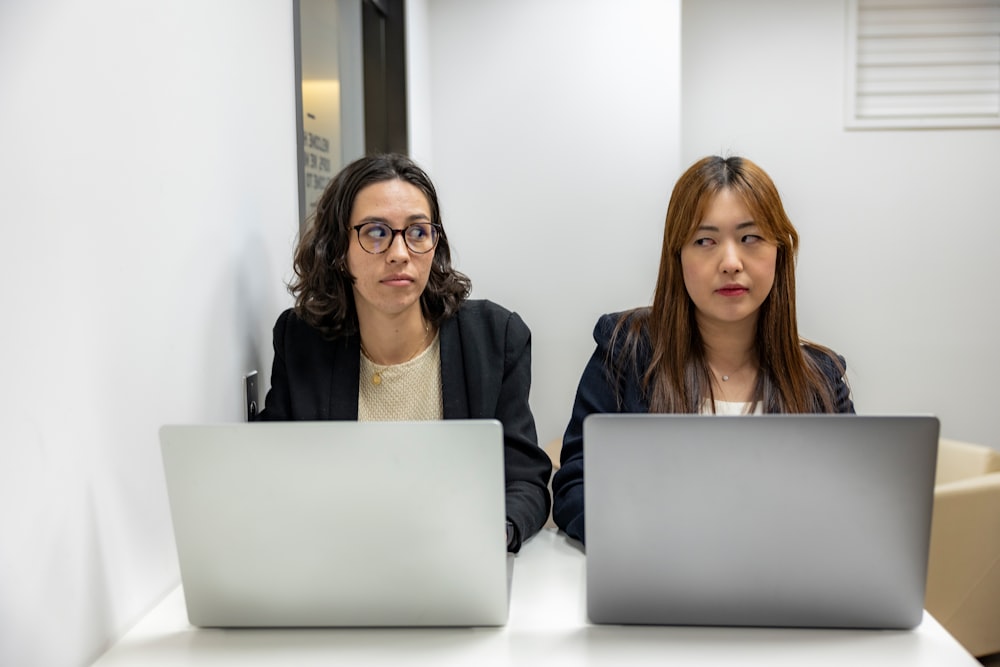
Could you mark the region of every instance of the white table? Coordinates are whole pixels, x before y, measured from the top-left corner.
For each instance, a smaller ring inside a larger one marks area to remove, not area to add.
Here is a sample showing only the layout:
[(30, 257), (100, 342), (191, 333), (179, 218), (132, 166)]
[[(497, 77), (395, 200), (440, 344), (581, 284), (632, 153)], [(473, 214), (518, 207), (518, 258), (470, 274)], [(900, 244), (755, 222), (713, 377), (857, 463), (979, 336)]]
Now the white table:
[(587, 624), (585, 608), (585, 557), (576, 544), (552, 530), (546, 530), (529, 542), (515, 559), (508, 624), (503, 628), (357, 629), (199, 629), (188, 624), (182, 588), (171, 593), (95, 663), (95, 667), (200, 665), (253, 667), (264, 665), (410, 665), (484, 667), (499, 665), (615, 665), (767, 665), (771, 667), (891, 665), (939, 667), (980, 665), (928, 613), (914, 631), (895, 631), (623, 626), (598, 626)]

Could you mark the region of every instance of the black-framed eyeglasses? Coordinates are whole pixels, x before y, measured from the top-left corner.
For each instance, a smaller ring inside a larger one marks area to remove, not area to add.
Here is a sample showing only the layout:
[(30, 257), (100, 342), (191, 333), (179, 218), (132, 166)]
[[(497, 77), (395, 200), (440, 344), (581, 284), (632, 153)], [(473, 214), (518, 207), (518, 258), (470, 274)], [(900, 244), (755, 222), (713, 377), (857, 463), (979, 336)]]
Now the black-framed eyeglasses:
[(384, 222), (369, 222), (351, 227), (357, 232), (360, 245), (367, 252), (373, 254), (380, 254), (386, 252), (391, 246), (397, 234), (401, 234), (407, 248), (412, 252), (418, 254), (424, 254), (433, 250), (436, 246), (440, 237), (441, 228), (438, 224), (423, 222), (412, 223), (401, 229), (394, 229)]

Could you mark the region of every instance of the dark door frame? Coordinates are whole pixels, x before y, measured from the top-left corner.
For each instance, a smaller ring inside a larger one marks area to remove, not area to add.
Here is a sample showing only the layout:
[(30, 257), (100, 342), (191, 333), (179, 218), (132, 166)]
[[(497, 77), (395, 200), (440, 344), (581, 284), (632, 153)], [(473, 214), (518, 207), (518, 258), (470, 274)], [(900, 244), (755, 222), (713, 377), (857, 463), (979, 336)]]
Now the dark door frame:
[(367, 153), (396, 152), (406, 154), (408, 150), (406, 87), (406, 56), (404, 0), (362, 0), (363, 48), (365, 105), (365, 145)]

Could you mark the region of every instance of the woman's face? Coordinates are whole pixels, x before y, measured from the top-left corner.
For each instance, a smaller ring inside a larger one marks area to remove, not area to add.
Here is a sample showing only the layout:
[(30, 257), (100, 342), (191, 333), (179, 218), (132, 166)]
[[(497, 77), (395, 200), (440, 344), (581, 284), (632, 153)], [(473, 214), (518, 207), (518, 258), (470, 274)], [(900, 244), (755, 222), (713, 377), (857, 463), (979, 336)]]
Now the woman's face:
[(777, 248), (774, 243), (766, 240), (741, 199), (729, 188), (716, 194), (711, 200), (693, 235), (682, 248), (680, 257), (686, 289), (696, 309), (696, 320), (700, 326), (755, 322), (761, 305), (768, 296), (774, 283)]
[(394, 317), (420, 311), (420, 297), (427, 285), (435, 252), (434, 250), (421, 254), (411, 252), (406, 245), (402, 234), (394, 235), (388, 249), (379, 254), (371, 254), (360, 245), (355, 226), (373, 222), (383, 223), (395, 230), (401, 230), (414, 223), (431, 223), (431, 212), (427, 198), (419, 188), (403, 180), (394, 179), (374, 183), (363, 188), (356, 196), (350, 218), (350, 243), (346, 258), (349, 271), (355, 278), (353, 289), (358, 317), (364, 319), (372, 315), (378, 315)]

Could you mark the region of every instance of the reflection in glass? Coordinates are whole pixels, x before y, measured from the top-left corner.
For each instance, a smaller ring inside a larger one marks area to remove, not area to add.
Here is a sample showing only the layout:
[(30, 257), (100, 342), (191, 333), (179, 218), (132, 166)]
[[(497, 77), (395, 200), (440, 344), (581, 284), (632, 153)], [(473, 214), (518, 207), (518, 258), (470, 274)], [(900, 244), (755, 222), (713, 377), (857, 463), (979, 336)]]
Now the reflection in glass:
[(315, 210), (316, 203), (330, 179), (347, 163), (363, 154), (363, 101), (361, 47), (361, 17), (359, 3), (348, 0), (297, 0), (297, 57), (300, 76), (299, 174), (300, 212), (303, 223)]

